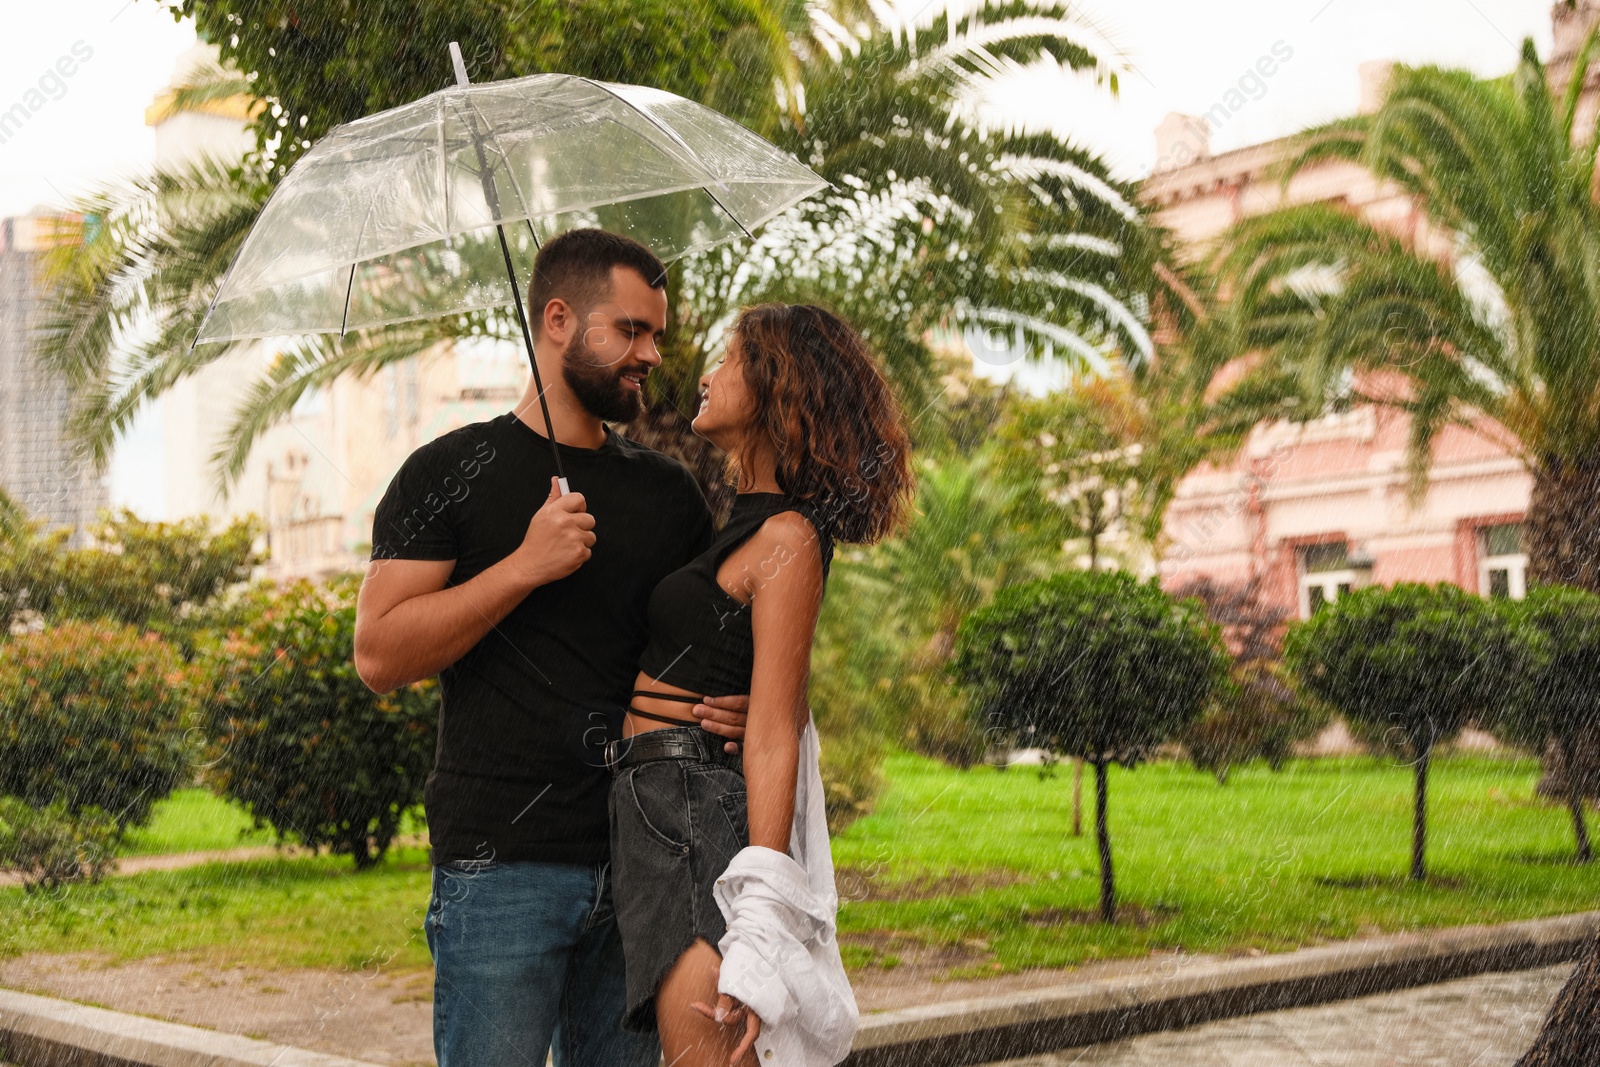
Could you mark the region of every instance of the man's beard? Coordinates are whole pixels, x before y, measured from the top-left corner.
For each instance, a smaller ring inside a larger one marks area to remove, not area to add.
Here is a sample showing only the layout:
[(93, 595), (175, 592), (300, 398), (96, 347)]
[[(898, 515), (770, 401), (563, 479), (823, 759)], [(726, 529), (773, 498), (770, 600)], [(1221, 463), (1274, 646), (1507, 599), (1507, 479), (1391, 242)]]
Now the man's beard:
[(622, 384), (622, 372), (635, 369), (633, 361), (614, 367), (604, 365), (588, 345), (581, 333), (573, 338), (562, 355), (562, 377), (585, 410), (603, 421), (617, 423), (631, 422), (643, 413), (642, 390), (636, 393)]

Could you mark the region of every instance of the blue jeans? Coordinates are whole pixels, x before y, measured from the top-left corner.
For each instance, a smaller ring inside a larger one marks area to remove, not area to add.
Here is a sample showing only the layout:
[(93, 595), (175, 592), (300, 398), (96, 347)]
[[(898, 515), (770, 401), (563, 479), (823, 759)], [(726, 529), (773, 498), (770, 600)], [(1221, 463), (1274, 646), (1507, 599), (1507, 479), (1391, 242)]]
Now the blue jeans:
[(655, 1033), (629, 1033), (619, 1026), (626, 1000), (623, 950), (612, 907), (607, 865), (467, 861), (435, 866), (425, 932), (435, 963), (434, 1037), (438, 1067), (543, 1067), (550, 1052), (556, 1067), (657, 1067), (661, 1055)]

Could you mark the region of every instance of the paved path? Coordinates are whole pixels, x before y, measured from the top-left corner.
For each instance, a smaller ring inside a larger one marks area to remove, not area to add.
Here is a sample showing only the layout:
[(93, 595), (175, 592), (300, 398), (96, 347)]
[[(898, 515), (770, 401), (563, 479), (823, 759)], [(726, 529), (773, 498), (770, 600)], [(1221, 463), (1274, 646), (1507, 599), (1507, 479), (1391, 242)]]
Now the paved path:
[[(309, 855), (310, 851), (294, 845), (278, 846), (267, 845), (193, 852), (119, 857), (114, 860), (108, 873), (113, 876), (122, 876), (154, 871), (178, 870), (213, 863), (242, 862), (279, 856), (291, 857)], [(23, 884), (21, 874), (4, 870), (0, 875), (0, 888), (13, 887)]]
[(1573, 967), (1569, 964), (1532, 971), (1489, 974), (1431, 986), (1321, 1006), (1256, 1015), (1085, 1048), (1007, 1061), (1005, 1067), (1312, 1067), (1509, 1067), (1531, 1044), (1551, 1003)]
[[(237, 847), (229, 849), (116, 857), (108, 873), (116, 877), (155, 871), (179, 870), (212, 863), (233, 863), (272, 858), (300, 858), (312, 855), (312, 851), (302, 846), (291, 844)], [(422, 835), (408, 835), (393, 839), (390, 847), (427, 847), (427, 838)], [(21, 875), (10, 871), (0, 871), (0, 888), (23, 885)]]

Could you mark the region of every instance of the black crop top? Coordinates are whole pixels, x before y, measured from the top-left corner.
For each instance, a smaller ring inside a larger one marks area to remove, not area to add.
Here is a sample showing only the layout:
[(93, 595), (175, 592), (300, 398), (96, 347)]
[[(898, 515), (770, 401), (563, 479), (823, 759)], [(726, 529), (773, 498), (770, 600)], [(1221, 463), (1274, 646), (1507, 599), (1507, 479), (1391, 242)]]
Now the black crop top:
[[(663, 578), (655, 587), (648, 600), (649, 642), (641, 658), (640, 669), (654, 679), (706, 697), (749, 693), (753, 667), (753, 639), (749, 607), (725, 591), (717, 581), (717, 572), (724, 559), (758, 530), (769, 517), (792, 510), (807, 518), (819, 535), (825, 583), (834, 546), (818, 510), (810, 503), (779, 493), (746, 493), (737, 495), (729, 520), (708, 550)], [(753, 579), (759, 584), (761, 568), (779, 565), (776, 560), (757, 565)]]

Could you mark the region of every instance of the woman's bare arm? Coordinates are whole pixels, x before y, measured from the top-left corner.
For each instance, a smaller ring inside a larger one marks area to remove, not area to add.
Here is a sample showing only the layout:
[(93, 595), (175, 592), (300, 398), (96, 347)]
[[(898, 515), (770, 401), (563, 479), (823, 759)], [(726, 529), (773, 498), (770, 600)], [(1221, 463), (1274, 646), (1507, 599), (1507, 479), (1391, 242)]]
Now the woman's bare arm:
[(820, 545), (814, 527), (798, 513), (787, 512), (771, 517), (738, 553), (749, 561), (754, 656), (744, 760), (749, 822), (749, 844), (788, 852), (796, 789), (799, 740), (808, 716), (807, 693), (811, 647), (822, 599), (823, 581)]

